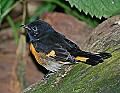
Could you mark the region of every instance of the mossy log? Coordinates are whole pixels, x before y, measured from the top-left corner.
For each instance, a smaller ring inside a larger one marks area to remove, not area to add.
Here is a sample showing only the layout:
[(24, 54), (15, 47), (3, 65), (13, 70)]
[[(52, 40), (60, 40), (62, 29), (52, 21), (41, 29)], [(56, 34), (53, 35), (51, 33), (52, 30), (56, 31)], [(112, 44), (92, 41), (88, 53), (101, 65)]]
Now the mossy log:
[(120, 20), (120, 15), (118, 15), (118, 16), (110, 18), (98, 26), (91, 34), (88, 38), (86, 42), (87, 43), (82, 44), (82, 48), (85, 50), (95, 52), (99, 52), (104, 51), (108, 52), (112, 54), (112, 57), (99, 64), (95, 66), (91, 66), (83, 63), (80, 63), (76, 65), (70, 66), (65, 66), (61, 71), (57, 72), (51, 76), (47, 82), (43, 80), (36, 83), (22, 91), (22, 93), (120, 93), (120, 24), (116, 24), (118, 23), (116, 22)]

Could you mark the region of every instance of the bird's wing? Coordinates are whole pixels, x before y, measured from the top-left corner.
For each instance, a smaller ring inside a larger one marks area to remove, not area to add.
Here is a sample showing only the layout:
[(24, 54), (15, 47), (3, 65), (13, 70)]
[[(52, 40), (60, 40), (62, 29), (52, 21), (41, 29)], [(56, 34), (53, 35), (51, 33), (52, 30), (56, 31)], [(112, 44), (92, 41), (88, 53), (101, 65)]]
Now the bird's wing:
[(37, 52), (42, 52), (43, 53), (48, 57), (54, 58), (55, 60), (61, 62), (62, 63), (63, 61), (63, 64), (70, 64), (75, 62), (75, 60), (73, 56), (66, 50), (68, 49), (63, 48), (60, 44), (56, 43), (55, 43), (52, 45), (46, 45), (42, 43), (38, 42), (35, 43), (35, 41), (33, 44)]

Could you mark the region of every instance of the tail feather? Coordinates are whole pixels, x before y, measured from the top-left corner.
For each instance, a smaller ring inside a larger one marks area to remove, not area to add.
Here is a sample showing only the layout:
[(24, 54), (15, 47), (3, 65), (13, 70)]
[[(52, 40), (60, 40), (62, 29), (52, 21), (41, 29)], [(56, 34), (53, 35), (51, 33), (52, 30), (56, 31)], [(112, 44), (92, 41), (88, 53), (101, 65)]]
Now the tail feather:
[(110, 58), (112, 55), (109, 53), (103, 52), (98, 53), (100, 54), (89, 54), (89, 59), (87, 60), (86, 61), (87, 64), (93, 65), (93, 66), (103, 62), (104, 60)]
[[(111, 57), (112, 55), (110, 53), (102, 52), (98, 53), (100, 54), (95, 54), (88, 52), (84, 52), (84, 53), (83, 57), (77, 56), (76, 59), (78, 61), (80, 61), (90, 65), (94, 65), (93, 66), (103, 62), (105, 60), (103, 59), (107, 59)], [(82, 56), (82, 55), (81, 54), (81, 56)]]
[(100, 52), (99, 54), (103, 59), (107, 59), (111, 57), (112, 55), (109, 53), (104, 52)]

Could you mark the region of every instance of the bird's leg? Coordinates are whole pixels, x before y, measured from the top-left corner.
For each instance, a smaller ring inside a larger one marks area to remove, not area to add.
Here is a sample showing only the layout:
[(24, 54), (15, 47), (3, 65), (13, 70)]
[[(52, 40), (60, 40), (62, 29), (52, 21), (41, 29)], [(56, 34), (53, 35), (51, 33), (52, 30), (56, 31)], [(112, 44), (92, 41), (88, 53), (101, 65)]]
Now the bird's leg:
[(54, 73), (52, 71), (48, 71), (48, 72), (43, 78), (43, 80), (48, 80), (48, 78)]

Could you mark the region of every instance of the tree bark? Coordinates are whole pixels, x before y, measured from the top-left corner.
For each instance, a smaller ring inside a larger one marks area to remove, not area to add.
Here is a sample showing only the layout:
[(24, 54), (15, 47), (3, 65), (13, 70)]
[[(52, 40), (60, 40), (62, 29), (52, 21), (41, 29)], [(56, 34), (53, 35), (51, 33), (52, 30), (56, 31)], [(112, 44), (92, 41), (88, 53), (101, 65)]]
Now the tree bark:
[(102, 63), (99, 64), (95, 66), (91, 66), (83, 63), (80, 63), (76, 65), (70, 66), (64, 66), (62, 70), (57, 72), (51, 76), (47, 82), (43, 80), (36, 83), (27, 88), (23, 91), (20, 93), (119, 93), (120, 91), (120, 24), (117, 24), (117, 21), (120, 21), (120, 15), (113, 17), (105, 21), (96, 28), (89, 36), (85, 43), (82, 44), (82, 49), (93, 52), (101, 52), (103, 51), (108, 52), (112, 54), (112, 57), (108, 59), (107, 59)]

